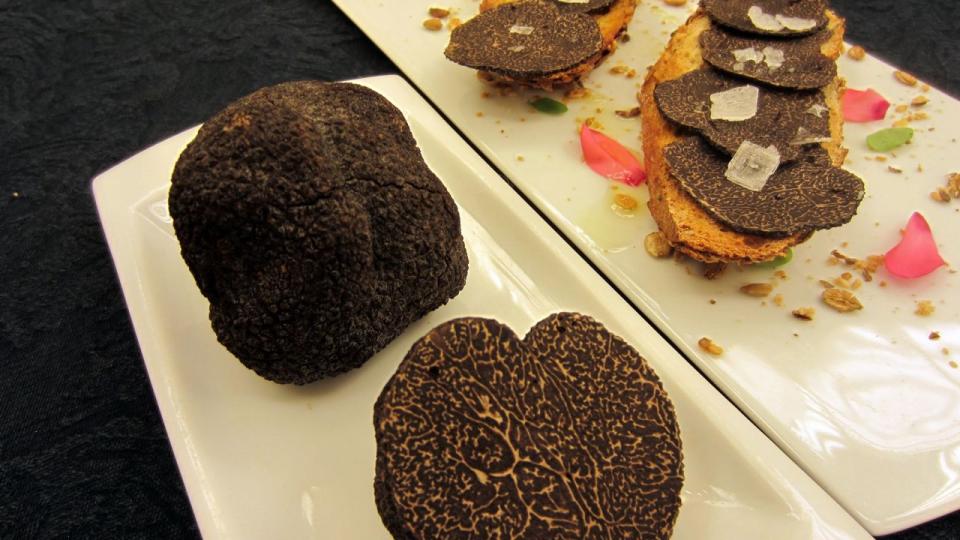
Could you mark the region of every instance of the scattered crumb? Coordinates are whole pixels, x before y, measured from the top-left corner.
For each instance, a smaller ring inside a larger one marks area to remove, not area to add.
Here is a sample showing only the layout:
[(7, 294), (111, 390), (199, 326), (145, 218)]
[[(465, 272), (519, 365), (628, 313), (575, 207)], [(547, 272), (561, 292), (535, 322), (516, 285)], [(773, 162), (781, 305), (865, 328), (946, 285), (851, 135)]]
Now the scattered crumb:
[(926, 96), (920, 95), (914, 98), (911, 102), (911, 105), (915, 107), (921, 107), (927, 104), (929, 100)]
[(878, 155), (873, 158), (877, 161), (883, 162), (887, 161), (887, 157), (882, 155)]
[(520, 162), (523, 162), (525, 159), (523, 155), (519, 154), (517, 155), (516, 156), (516, 160)]
[(706, 279), (711, 280), (715, 279), (722, 275), (725, 270), (727, 266), (726, 263), (721, 262), (719, 263), (712, 263), (704, 265), (704, 272), (703, 274)]
[(783, 270), (777, 270), (773, 273), (775, 277), (782, 280), (786, 280), (788, 277), (785, 271)]
[(624, 110), (616, 110), (615, 113), (618, 116), (622, 118), (632, 118), (640, 115), (641, 111), (640, 107), (633, 107), (632, 109)]
[(830, 282), (826, 280), (821, 279), (820, 281), (819, 279), (819, 284), (825, 289), (829, 289), (834, 287), (834, 285)]
[(914, 76), (906, 72), (900, 70), (894, 71), (894, 76), (896, 80), (908, 86), (913, 86), (917, 85), (918, 81)]
[(899, 113), (903, 113), (907, 111), (908, 110), (908, 106), (906, 104), (902, 104), (895, 107), (895, 112)]
[(619, 194), (619, 193), (614, 196), (614, 203), (620, 208), (626, 210), (633, 210), (637, 208), (638, 204), (636, 199), (629, 195), (625, 194)]
[(939, 340), (941, 336), (939, 332), (937, 331), (931, 331), (928, 337), (931, 340)]
[(917, 305), (916, 309), (914, 313), (919, 316), (927, 316), (932, 315), (935, 311), (935, 307), (933, 303), (929, 300), (921, 300), (917, 301)]
[(766, 297), (772, 292), (773, 286), (767, 283), (752, 283), (741, 286), (739, 290), (746, 295), (756, 297)]
[(621, 43), (625, 43), (629, 42), (631, 38), (629, 34), (625, 31), (624, 33), (620, 35), (618, 39)]
[(778, 294), (774, 296), (772, 300), (774, 304), (778, 307), (782, 307), (784, 303), (784, 299), (782, 295), (783, 294)]
[(796, 318), (807, 321), (813, 320), (815, 313), (815, 309), (811, 307), (802, 307), (792, 311), (792, 315)]
[(949, 363), (950, 367), (956, 369), (958, 366), (957, 362), (951, 360)]
[(608, 70), (612, 74), (623, 74), (627, 72), (630, 68), (627, 66), (620, 64), (618, 64)]
[(960, 173), (952, 173), (948, 175), (946, 188), (948, 192), (951, 196), (955, 198), (960, 199)]
[(712, 305), (714, 305), (718, 302), (714, 299), (710, 299), (709, 302)]
[(664, 258), (669, 256), (673, 253), (673, 248), (663, 233), (659, 231), (656, 231), (647, 235), (644, 240), (644, 246), (648, 254), (655, 258)]
[(450, 13), (450, 9), (441, 7), (430, 7), (428, 11), (429, 15), (432, 17), (441, 19), (447, 17)]
[(710, 339), (706, 337), (699, 338), (698, 344), (700, 348), (709, 354), (716, 356), (722, 355), (724, 349), (715, 343)]
[(858, 45), (850, 48), (847, 53), (850, 58), (854, 60), (860, 61), (864, 58), (866, 53), (864, 48)]
[(840, 313), (845, 313), (863, 309), (863, 306), (857, 298), (850, 292), (846, 290), (838, 288), (831, 288), (823, 291), (821, 295), (822, 301), (829, 307)]
[(484, 99), (488, 99), (491, 95), (489, 91), (484, 91), (481, 93), (481, 97)]
[(902, 173), (902, 169), (898, 167), (892, 165), (888, 165), (887, 170), (890, 172), (898, 174)]
[(423, 21), (422, 26), (428, 30), (433, 31), (438, 31), (442, 29), (443, 25), (442, 21), (437, 18), (429, 18)]
[(626, 76), (628, 79), (632, 79), (636, 77), (637, 73), (638, 72), (634, 69), (632, 68), (627, 71)]
[(447, 24), (447, 28), (451, 31), (455, 29), (461, 25), (462, 23), (461, 19), (460, 19), (456, 17), (451, 17), (453, 18), (450, 18)]
[(943, 347), (941, 350), (942, 354), (946, 356), (950, 355), (950, 351), (947, 347)]
[(480, 118), (484, 117), (484, 113), (481, 111), (477, 111), (475, 114), (476, 117)]
[(887, 283), (885, 280), (881, 280), (879, 283), (879, 286), (882, 288), (887, 287)]
[(936, 190), (930, 193), (930, 198), (936, 202), (947, 203), (951, 200), (951, 196), (947, 189), (939, 186)]
[(576, 99), (584, 97), (590, 94), (588, 90), (582, 86), (576, 86), (568, 90), (565, 94), (565, 98), (570, 99)]

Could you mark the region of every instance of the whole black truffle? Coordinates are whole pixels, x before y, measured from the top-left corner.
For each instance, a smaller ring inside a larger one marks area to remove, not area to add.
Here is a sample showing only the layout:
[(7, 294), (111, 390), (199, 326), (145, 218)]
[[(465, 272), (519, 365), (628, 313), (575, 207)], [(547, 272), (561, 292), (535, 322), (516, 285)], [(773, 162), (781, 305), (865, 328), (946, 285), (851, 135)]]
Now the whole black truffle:
[(168, 203), (183, 256), (203, 295), (210, 301), (210, 320), (219, 341), (247, 367), (274, 382), (302, 384), (358, 367), (421, 316), (447, 302), (464, 287), (468, 263), (457, 209), (447, 190), (425, 164), (403, 115), (380, 94), (354, 84), (302, 81), (265, 88), (234, 102), (207, 122), (176, 163)]

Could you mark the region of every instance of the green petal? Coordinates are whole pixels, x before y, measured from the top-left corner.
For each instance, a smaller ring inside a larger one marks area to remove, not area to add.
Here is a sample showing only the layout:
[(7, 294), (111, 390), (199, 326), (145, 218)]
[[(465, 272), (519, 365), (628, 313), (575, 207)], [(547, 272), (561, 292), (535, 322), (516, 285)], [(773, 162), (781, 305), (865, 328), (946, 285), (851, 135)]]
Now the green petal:
[(883, 129), (872, 134), (867, 137), (867, 144), (870, 149), (877, 152), (886, 152), (894, 149), (906, 143), (911, 140), (914, 132), (913, 128), (902, 127), (897, 128), (891, 128)]
[(566, 105), (550, 98), (540, 97), (529, 102), (529, 104), (539, 111), (548, 114), (557, 115), (565, 113), (568, 109)]

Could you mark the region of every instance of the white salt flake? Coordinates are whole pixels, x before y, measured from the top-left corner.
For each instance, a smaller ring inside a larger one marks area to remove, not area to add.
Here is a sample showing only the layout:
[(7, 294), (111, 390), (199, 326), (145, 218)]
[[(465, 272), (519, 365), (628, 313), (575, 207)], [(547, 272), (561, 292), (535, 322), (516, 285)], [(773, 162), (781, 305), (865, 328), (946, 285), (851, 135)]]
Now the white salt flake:
[(830, 141), (831, 137), (828, 136), (818, 135), (809, 131), (803, 126), (799, 126), (795, 137), (790, 141), (789, 145), (803, 145), (815, 143), (820, 143)]
[(745, 139), (741, 144), (729, 163), (724, 176), (732, 182), (746, 189), (757, 192), (761, 191), (769, 179), (778, 169), (780, 162), (780, 155), (774, 144), (764, 148)]
[(742, 49), (738, 49), (731, 51), (737, 63), (744, 63), (750, 61), (757, 63), (764, 61), (764, 54), (752, 47)]
[(742, 121), (755, 117), (758, 109), (759, 89), (751, 85), (746, 85), (719, 92), (710, 95), (712, 120)]
[(806, 113), (814, 115), (818, 118), (822, 118), (824, 113), (828, 112), (830, 110), (825, 106), (818, 103), (812, 105), (807, 109)]
[(785, 56), (783, 50), (768, 46), (766, 46), (762, 52), (764, 59), (763, 60), (771, 71), (780, 68), (783, 64), (785, 60)]
[(507, 49), (511, 52), (521, 52), (525, 50), (525, 46), (521, 45), (517, 45), (519, 46), (513, 46)]
[(783, 27), (793, 31), (804, 31), (809, 30), (815, 27), (817, 23), (816, 20), (796, 17), (791, 17), (779, 14), (775, 16), (776, 21), (780, 23)]
[(534, 30), (534, 28), (530, 26), (527, 26), (515, 24), (509, 28), (509, 32), (511, 33), (525, 35), (530, 35)]
[(760, 6), (753, 5), (749, 8), (747, 13), (748, 17), (755, 27), (762, 30), (774, 32), (781, 30), (784, 28), (783, 22), (779, 21), (777, 16), (765, 13)]

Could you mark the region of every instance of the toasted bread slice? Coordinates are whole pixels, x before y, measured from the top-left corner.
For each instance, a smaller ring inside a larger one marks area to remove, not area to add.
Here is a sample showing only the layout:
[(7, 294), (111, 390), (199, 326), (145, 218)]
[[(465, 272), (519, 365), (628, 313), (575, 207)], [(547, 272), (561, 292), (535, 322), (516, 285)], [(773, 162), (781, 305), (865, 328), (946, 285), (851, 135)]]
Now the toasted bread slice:
[[(640, 0), (618, 0), (610, 6), (608, 11), (593, 16), (598, 23), (603, 41), (603, 47), (600, 53), (593, 56), (571, 69), (534, 79), (518, 79), (499, 74), (484, 73), (484, 78), (491, 81), (517, 84), (542, 88), (550, 90), (554, 87), (575, 82), (593, 70), (604, 58), (615, 50), (618, 36), (624, 31), (632, 18), (638, 4)], [(482, 0), (479, 8), (481, 12), (519, 0)]]
[[(654, 99), (653, 90), (659, 82), (674, 79), (703, 66), (699, 38), (713, 23), (701, 9), (690, 17), (686, 23), (674, 32), (666, 49), (656, 64), (649, 70), (638, 98), (640, 100), (644, 155), (650, 193), (649, 208), (660, 229), (677, 250), (693, 258), (707, 263), (726, 262), (752, 263), (771, 260), (785, 253), (787, 249), (809, 238), (810, 234), (799, 234), (783, 238), (770, 238), (736, 232), (715, 220), (691, 197), (687, 194), (670, 174), (663, 155), (664, 149), (679, 138), (677, 127), (663, 117)], [(839, 99), (844, 83), (839, 77), (823, 89), (830, 112), (831, 141), (822, 143), (835, 166), (841, 165), (847, 152), (842, 147), (842, 118)], [(828, 29), (832, 35), (821, 46), (821, 53), (834, 60), (842, 53), (844, 22), (831, 11), (827, 11)]]

